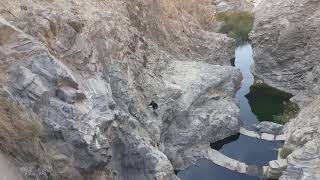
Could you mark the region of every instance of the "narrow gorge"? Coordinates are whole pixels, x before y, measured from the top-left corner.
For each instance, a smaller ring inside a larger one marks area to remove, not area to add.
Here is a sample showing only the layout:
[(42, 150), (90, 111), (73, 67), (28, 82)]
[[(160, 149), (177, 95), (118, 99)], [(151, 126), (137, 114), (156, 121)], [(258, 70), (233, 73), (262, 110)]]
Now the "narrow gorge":
[(291, 180), (320, 180), (320, 137), (319, 71), (320, 1), (314, 0), (150, 0), (0, 0), (0, 179), (21, 180), (251, 180), (268, 179)]
[[(275, 173), (275, 174), (270, 173), (274, 167), (268, 167), (270, 161), (276, 160), (278, 157), (278, 151), (283, 145), (282, 141), (285, 140), (281, 132), (282, 128), (282, 125), (271, 122), (264, 121), (255, 114), (259, 114), (266, 115), (265, 111), (253, 113), (252, 108), (260, 105), (260, 103), (264, 103), (265, 108), (269, 110), (270, 113), (276, 115), (280, 108), (273, 108), (273, 106), (280, 107), (285, 106), (290, 102), (285, 102), (283, 98), (285, 93), (276, 89), (268, 88), (260, 88), (254, 91), (255, 95), (251, 98), (247, 98), (253, 93), (252, 90), (259, 86), (265, 87), (262, 84), (256, 83), (253, 75), (251, 72), (251, 68), (254, 64), (252, 56), (252, 49), (250, 44), (245, 44), (237, 48), (235, 52), (235, 67), (240, 69), (243, 78), (241, 88), (236, 92), (235, 97), (239, 103), (240, 111), (240, 118), (241, 125), (239, 133), (220, 141), (211, 144), (211, 148), (218, 151), (219, 156), (209, 157), (204, 156), (206, 159), (199, 160), (196, 164), (178, 174), (181, 179), (191, 180), (194, 179), (200, 179), (207, 180), (211, 179), (223, 180), (221, 179), (255, 180), (271, 178), (278, 178), (279, 174)], [(270, 99), (280, 99), (280, 102), (259, 102), (259, 98)], [(250, 100), (257, 103), (249, 103)], [(234, 172), (226, 170), (228, 169), (234, 171)], [(258, 122), (263, 121), (262, 124)]]

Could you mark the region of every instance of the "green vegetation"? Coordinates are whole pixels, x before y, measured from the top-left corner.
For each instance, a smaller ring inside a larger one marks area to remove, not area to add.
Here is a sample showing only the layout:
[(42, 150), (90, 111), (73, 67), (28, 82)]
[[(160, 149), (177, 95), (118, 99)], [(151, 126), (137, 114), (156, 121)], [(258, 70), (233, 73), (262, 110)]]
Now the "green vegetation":
[(40, 138), (42, 131), (42, 125), (35, 119), (29, 119), (25, 118), (25, 113), (24, 115), (23, 110), (18, 107), (15, 103), (11, 101), (6, 98), (0, 97), (0, 140), (1, 138), (0, 146), (0, 150), (5, 153), (15, 158), (19, 159), (23, 159), (28, 161), (39, 160), (41, 159), (42, 151), (43, 151), (40, 144)]
[(252, 111), (257, 117), (259, 121), (269, 121), (281, 124), (284, 124), (296, 116), (299, 111), (298, 105), (290, 101), (292, 95), (274, 88), (267, 85), (263, 83), (261, 84), (256, 83), (250, 87), (250, 93), (245, 96), (248, 100)]
[(252, 28), (254, 17), (252, 13), (244, 11), (245, 12), (226, 12), (218, 13), (216, 16), (218, 21), (224, 21), (225, 24), (220, 28), (219, 32), (227, 34), (230, 37), (243, 41), (248, 41), (249, 39), (248, 35)]
[(287, 123), (288, 121), (296, 116), (299, 111), (299, 108), (297, 104), (291, 102), (287, 102), (287, 103), (284, 109), (283, 113), (282, 113), (278, 115), (274, 115), (273, 118), (276, 123), (283, 124)]
[(294, 151), (290, 148), (284, 147), (280, 150), (280, 158), (282, 159), (286, 159), (288, 156), (289, 155)]

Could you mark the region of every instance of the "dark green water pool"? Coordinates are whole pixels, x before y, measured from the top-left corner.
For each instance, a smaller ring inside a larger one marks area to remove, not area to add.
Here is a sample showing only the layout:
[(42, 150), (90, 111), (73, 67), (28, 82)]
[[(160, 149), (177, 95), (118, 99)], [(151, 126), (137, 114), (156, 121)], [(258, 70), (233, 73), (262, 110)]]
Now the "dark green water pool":
[(298, 106), (290, 101), (292, 95), (276, 89), (264, 84), (256, 84), (250, 87), (250, 93), (245, 96), (248, 100), (252, 111), (256, 116), (259, 121), (269, 121), (278, 123), (283, 124), (298, 113)]

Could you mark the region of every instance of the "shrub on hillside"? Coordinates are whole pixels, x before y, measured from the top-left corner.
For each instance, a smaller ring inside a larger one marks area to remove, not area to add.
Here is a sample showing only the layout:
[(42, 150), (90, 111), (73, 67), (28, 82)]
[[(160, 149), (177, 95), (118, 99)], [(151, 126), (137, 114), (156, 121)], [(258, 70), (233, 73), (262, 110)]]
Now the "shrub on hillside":
[(5, 98), (0, 97), (0, 150), (5, 153), (17, 159), (29, 161), (39, 160), (42, 159), (42, 151), (40, 143), (40, 138), (42, 126), (37, 120), (28, 120), (25, 118), (25, 114), (22, 113), (23, 111), (17, 107), (15, 103), (12, 102)]
[(294, 151), (290, 148), (285, 147), (281, 149), (280, 152), (280, 158), (283, 159), (285, 159)]
[(251, 31), (254, 19), (253, 13), (244, 11), (245, 12), (227, 12), (217, 13), (216, 17), (218, 21), (223, 21), (225, 24), (220, 28), (219, 32), (223, 33), (228, 34), (228, 36), (236, 39), (244, 41), (248, 41), (249, 39), (248, 35)]

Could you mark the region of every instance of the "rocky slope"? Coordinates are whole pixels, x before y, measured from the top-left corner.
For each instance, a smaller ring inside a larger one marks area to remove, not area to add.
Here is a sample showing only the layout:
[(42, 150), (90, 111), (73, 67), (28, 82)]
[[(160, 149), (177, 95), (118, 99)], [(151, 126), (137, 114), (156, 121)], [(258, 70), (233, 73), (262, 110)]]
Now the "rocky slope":
[(288, 166), (280, 180), (320, 179), (320, 153), (319, 136), (320, 130), (319, 87), (319, 63), (320, 51), (319, 44), (320, 32), (319, 28), (320, 24), (320, 1), (316, 0), (303, 0), (299, 1), (279, 0), (262, 0), (256, 9), (256, 17), (254, 27), (251, 36), (252, 42), (254, 49), (254, 56), (255, 62), (254, 73), (260, 78), (270, 85), (296, 95), (291, 99), (299, 104), (301, 111), (297, 117), (293, 119), (284, 127), (284, 131), (289, 137), (285, 144), (287, 151), (294, 151), (287, 158)]
[[(234, 54), (234, 40), (212, 31), (216, 26), (214, 18), (216, 7), (208, 0), (201, 0), (196, 3), (192, 0), (160, 0), (156, 1), (136, 0), (96, 0), (92, 1), (72, 0), (0, 0), (0, 66), (1, 96), (8, 101), (13, 101), (26, 116), (25, 122), (33, 118), (42, 123), (44, 134), (36, 134), (37, 142), (34, 147), (40, 147), (41, 157), (37, 162), (32, 159), (26, 160), (14, 152), (9, 153), (25, 179), (74, 179), (161, 180), (177, 179), (173, 169), (183, 169), (199, 157), (195, 157), (193, 151), (239, 132), (238, 114), (239, 110), (234, 99), (234, 94), (241, 81), (240, 72), (228, 65)], [(156, 115), (148, 106), (152, 99), (160, 104), (160, 111)], [(35, 150), (28, 152), (31, 158), (39, 152)]]

